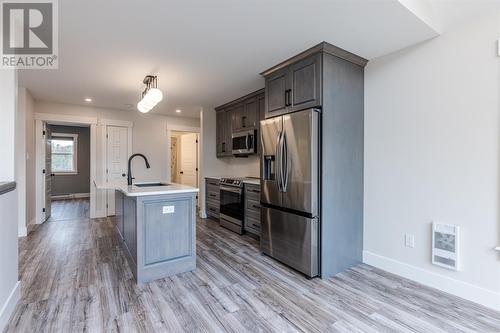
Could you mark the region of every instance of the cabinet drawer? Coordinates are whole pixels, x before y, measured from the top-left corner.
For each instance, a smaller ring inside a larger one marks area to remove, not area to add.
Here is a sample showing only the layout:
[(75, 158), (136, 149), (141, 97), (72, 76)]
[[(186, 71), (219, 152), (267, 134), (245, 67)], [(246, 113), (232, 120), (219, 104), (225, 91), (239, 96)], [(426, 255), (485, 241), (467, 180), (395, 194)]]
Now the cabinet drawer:
[(207, 208), (206, 212), (208, 217), (214, 218), (218, 220), (220, 212), (219, 211), (219, 207), (211, 204), (207, 204)]
[(245, 231), (258, 235), (260, 235), (260, 231), (261, 227), (260, 220), (255, 220), (250, 218), (246, 218), (245, 221)]
[(206, 178), (206, 180), (207, 188), (210, 184), (212, 186), (219, 187), (219, 180), (214, 178)]
[(220, 192), (219, 187), (210, 186), (210, 184), (207, 188), (207, 199), (210, 199), (219, 201), (220, 199)]
[(260, 212), (261, 211), (257, 212), (253, 210), (248, 210), (248, 208), (245, 212), (245, 218), (254, 219), (252, 220), (260, 221)]
[(260, 214), (260, 207), (261, 209), (260, 202), (258, 201), (247, 198), (245, 203), (245, 207), (247, 211), (253, 212), (257, 214)]
[(254, 185), (250, 185), (246, 184), (245, 187), (245, 196), (248, 200), (249, 199), (257, 201), (260, 201), (260, 186)]

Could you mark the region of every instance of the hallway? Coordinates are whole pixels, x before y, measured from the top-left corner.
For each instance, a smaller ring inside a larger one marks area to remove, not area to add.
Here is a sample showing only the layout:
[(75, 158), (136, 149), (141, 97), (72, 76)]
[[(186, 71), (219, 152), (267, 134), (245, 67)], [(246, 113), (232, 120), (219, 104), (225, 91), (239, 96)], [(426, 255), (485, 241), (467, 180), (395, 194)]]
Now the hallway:
[(47, 222), (54, 222), (63, 220), (82, 219), (89, 219), (89, 199), (80, 199), (58, 200), (52, 200), (51, 206), (51, 216)]

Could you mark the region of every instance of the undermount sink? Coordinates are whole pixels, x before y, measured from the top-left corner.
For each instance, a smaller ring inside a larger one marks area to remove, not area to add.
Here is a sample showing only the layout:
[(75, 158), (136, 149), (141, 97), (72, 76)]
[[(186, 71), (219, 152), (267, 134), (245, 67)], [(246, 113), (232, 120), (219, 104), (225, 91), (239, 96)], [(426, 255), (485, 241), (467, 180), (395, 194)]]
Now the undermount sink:
[(171, 184), (159, 182), (153, 182), (151, 183), (140, 183), (134, 184), (134, 186), (139, 187), (155, 187), (168, 186)]

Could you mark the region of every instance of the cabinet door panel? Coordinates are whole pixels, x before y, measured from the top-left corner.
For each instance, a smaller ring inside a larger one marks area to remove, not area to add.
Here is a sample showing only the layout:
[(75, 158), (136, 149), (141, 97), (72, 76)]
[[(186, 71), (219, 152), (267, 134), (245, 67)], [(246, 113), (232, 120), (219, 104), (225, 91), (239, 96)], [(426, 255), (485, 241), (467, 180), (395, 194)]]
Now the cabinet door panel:
[(321, 55), (317, 54), (298, 62), (290, 67), (291, 91), (291, 100), (290, 111), (300, 110), (309, 107), (321, 106)]
[(286, 108), (285, 92), (287, 88), (287, 68), (286, 70), (282, 70), (266, 78), (266, 118), (272, 117), (283, 112)]
[(260, 120), (264, 120), (265, 118), (265, 94), (263, 94), (258, 96), (259, 112), (259, 117), (257, 121), (258, 126), (260, 129), (260, 123), (259, 125)]
[(242, 128), (245, 129), (252, 129), (257, 128), (257, 124), (259, 117), (259, 103), (258, 99), (254, 97), (248, 100), (244, 103), (245, 108), (242, 120)]
[(232, 126), (234, 114), (233, 110), (229, 110), (225, 112), (225, 117), (224, 130), (225, 134), (224, 149), (224, 156), (231, 156), (232, 154), (232, 136), (233, 130)]
[[(151, 265), (157, 263), (189, 256), (192, 254), (192, 240), (190, 236), (192, 234), (191, 203), (190, 199), (178, 199), (176, 200), (161, 200), (144, 203), (144, 265)], [(173, 207), (173, 213), (165, 214), (163, 210), (165, 206)]]
[(216, 155), (218, 156), (222, 156), (224, 152), (225, 132), (224, 133), (225, 127), (225, 111), (221, 111), (216, 113)]
[(246, 111), (244, 105), (245, 104), (241, 104), (236, 106), (232, 109), (232, 130), (233, 132), (237, 132), (243, 130), (245, 126), (246, 116)]

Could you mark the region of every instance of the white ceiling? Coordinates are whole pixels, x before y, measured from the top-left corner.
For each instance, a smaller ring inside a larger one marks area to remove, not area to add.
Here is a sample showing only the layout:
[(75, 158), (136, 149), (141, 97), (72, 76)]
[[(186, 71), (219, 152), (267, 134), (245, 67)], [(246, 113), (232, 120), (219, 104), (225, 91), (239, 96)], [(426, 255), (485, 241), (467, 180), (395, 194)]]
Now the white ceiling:
[[(135, 106), (143, 89), (142, 80), (146, 74), (158, 74), (158, 84), (167, 97), (151, 112), (176, 115), (175, 108), (183, 109), (181, 116), (198, 117), (200, 107), (211, 107), (219, 105), (263, 87), (264, 83), (258, 73), (322, 41), (328, 42), (369, 59), (380, 56), (436, 36), (436, 31), (396, 0), (186, 0), (79, 0), (81, 1), (59, 1), (59, 70), (22, 70), (19, 76), (21, 85), (26, 87), (37, 100), (64, 102), (74, 104), (85, 104), (84, 97), (91, 97), (95, 106), (121, 109), (125, 112), (137, 112)], [(135, 105), (127, 110), (126, 104)]]

